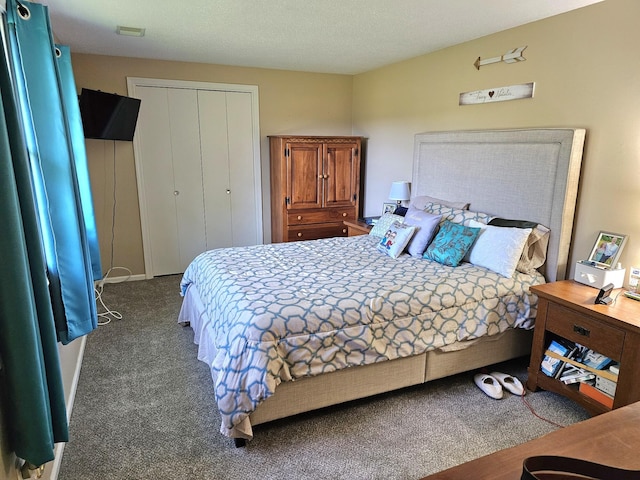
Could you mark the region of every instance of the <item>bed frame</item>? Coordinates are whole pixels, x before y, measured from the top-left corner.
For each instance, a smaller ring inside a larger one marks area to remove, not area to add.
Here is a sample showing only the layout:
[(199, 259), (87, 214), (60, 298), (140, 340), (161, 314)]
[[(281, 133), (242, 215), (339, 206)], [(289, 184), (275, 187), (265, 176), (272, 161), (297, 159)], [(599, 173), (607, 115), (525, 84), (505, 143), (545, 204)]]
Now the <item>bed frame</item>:
[[(426, 195), (457, 201), (471, 202), (470, 209), (506, 218), (534, 221), (549, 227), (551, 231), (544, 274), (548, 282), (563, 279), (566, 273), (577, 194), (585, 129), (547, 129), (432, 132), (415, 135), (412, 196)], [(252, 426), (304, 412), (417, 384), (497, 363), (529, 354), (531, 343), (531, 331), (513, 329), (496, 336), (454, 345), (446, 351), (437, 350), (411, 357), (351, 368), (281, 384), (273, 395), (261, 404), (249, 417)], [(245, 440), (235, 438), (237, 447), (243, 445)]]

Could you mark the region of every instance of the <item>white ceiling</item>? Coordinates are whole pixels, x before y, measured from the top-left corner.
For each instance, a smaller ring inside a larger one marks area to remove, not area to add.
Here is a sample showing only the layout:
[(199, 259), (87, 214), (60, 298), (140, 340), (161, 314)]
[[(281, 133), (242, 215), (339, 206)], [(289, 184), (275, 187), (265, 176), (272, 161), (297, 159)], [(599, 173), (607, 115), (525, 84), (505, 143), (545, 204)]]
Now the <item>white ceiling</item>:
[[(71, 47), (72, 52), (171, 60), (328, 73), (356, 74), (595, 3), (602, 0), (190, 0), (185, 2), (164, 0), (38, 0), (48, 6), (56, 40)], [(144, 38), (120, 36), (115, 33), (118, 26), (146, 28)], [(505, 45), (506, 49), (520, 45)]]

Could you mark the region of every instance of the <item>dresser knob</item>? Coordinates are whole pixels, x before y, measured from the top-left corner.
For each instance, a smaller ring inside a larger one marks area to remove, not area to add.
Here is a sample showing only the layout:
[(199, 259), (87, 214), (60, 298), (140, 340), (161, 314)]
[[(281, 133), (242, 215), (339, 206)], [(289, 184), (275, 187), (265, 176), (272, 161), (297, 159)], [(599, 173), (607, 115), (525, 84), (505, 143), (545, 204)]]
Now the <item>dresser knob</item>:
[(347, 233), (347, 229), (343, 229), (342, 231), (343, 233)]
[(297, 235), (298, 237), (302, 237), (303, 234), (300, 232), (298, 232)]
[(345, 212), (343, 212), (342, 215), (344, 217), (346, 217), (348, 214)]
[(297, 218), (297, 220), (302, 220), (302, 216), (298, 215)]

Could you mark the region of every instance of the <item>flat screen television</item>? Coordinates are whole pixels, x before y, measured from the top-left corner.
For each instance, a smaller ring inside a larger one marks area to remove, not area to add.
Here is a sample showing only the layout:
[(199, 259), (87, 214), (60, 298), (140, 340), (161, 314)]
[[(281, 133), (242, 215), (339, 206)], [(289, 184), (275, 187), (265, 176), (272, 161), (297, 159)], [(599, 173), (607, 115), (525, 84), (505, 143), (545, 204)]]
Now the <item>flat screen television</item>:
[(134, 98), (83, 88), (79, 98), (79, 103), (85, 138), (98, 139), (132, 141), (137, 121), (141, 100)]

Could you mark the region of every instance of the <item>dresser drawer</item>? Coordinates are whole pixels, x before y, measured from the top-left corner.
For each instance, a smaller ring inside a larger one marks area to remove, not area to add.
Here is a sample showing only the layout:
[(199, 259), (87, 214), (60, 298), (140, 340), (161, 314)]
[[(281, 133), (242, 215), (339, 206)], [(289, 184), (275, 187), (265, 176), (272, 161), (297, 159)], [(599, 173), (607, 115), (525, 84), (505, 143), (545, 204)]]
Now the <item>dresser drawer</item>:
[(566, 339), (583, 345), (587, 345), (593, 350), (619, 362), (621, 358), (625, 335), (623, 331), (583, 315), (577, 312), (554, 303), (549, 303), (546, 322), (546, 330), (557, 334)]
[(289, 227), (288, 232), (287, 241), (311, 240), (325, 238), (344, 236), (347, 236), (348, 230), (344, 224), (340, 223), (338, 224), (328, 224), (305, 226), (301, 226)]
[(356, 211), (353, 207), (345, 208), (329, 208), (303, 211), (295, 213), (290, 211), (287, 215), (288, 226), (299, 225), (305, 225), (332, 222), (340, 222), (346, 220), (356, 220)]

